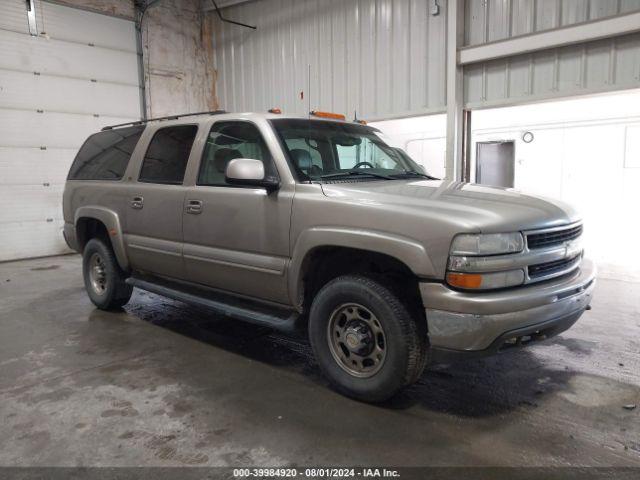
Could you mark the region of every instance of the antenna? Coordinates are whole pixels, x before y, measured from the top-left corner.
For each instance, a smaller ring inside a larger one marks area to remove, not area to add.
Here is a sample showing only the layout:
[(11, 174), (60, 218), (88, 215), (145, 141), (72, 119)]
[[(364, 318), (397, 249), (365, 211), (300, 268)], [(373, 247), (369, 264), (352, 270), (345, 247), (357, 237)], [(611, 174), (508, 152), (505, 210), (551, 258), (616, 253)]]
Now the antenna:
[(308, 64), (308, 85), (307, 100), (308, 106), (307, 110), (308, 114), (308, 118), (310, 118), (311, 106), (311, 66), (312, 65)]

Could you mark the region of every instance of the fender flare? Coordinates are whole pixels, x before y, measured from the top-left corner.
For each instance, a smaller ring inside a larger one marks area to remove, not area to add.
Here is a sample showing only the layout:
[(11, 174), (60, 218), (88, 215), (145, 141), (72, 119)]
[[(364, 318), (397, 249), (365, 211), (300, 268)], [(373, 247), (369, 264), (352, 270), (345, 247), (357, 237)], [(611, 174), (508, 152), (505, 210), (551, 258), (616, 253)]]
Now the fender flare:
[(104, 224), (106, 228), (117, 260), (120, 266), (124, 270), (128, 270), (129, 263), (124, 243), (124, 238), (119, 217), (117, 213), (112, 210), (98, 206), (84, 206), (76, 209), (74, 220), (74, 227), (78, 238), (78, 223), (81, 218), (90, 218), (98, 220)]
[(436, 271), (423, 244), (410, 238), (386, 232), (338, 227), (325, 226), (310, 228), (302, 232), (297, 239), (292, 254), (288, 278), (288, 287), (293, 305), (299, 305), (302, 294), (302, 271), (305, 261), (313, 250), (322, 247), (341, 247), (364, 250), (387, 255), (403, 263), (418, 277), (436, 277)]

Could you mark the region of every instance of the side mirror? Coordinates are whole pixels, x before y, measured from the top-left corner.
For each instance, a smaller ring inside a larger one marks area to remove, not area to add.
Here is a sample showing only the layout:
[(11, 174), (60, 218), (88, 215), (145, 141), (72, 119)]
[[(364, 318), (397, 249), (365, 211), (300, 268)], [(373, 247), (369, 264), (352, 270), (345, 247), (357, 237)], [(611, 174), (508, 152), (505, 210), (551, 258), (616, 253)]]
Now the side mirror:
[(261, 187), (265, 188), (269, 191), (276, 190), (279, 186), (279, 179), (273, 176), (265, 176), (264, 163), (259, 160), (243, 158), (238, 158), (230, 161), (226, 167), (225, 176), (227, 183), (234, 185)]

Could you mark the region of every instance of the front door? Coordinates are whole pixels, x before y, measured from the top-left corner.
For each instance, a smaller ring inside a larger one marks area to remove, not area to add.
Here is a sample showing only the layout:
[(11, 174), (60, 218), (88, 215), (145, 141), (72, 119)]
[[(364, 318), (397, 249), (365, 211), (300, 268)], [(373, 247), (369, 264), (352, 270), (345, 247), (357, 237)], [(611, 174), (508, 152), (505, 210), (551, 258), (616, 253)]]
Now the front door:
[(289, 255), (289, 234), (292, 200), (292, 192), (285, 189), (269, 192), (264, 188), (231, 186), (225, 182), (225, 168), (233, 158), (249, 158), (264, 161), (266, 173), (276, 174), (272, 156), (257, 126), (249, 121), (220, 121), (213, 124), (206, 140), (195, 186), (187, 188), (183, 224), (185, 269), (189, 280), (219, 289), (260, 298), (274, 302), (287, 303), (286, 267)]
[(137, 181), (131, 183), (128, 189), (126, 228), (125, 241), (130, 262), (134, 270), (175, 278), (184, 278), (184, 266), (182, 256), (182, 229), (185, 188), (183, 182), (185, 171), (194, 140), (198, 129), (197, 125), (177, 125), (158, 129), (153, 135), (144, 156)]

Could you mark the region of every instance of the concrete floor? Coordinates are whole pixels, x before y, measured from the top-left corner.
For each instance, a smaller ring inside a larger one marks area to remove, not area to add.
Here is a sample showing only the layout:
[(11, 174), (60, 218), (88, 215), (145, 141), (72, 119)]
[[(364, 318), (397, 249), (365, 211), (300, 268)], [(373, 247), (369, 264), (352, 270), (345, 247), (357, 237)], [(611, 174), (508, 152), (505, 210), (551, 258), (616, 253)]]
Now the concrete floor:
[[(418, 384), (382, 407), (350, 401), (327, 388), (303, 339), (291, 339), (246, 325), (219, 319), (204, 310), (137, 291), (124, 312), (106, 313), (94, 309), (83, 289), (79, 255), (0, 264), (0, 466), (32, 466), (315, 465), (457, 466), (476, 465), (513, 466), (640, 466), (640, 284), (600, 280), (591, 312), (587, 312), (575, 327), (561, 336), (529, 348), (470, 363), (436, 367), (426, 372)], [(624, 405), (638, 404), (636, 409), (624, 409)]]

